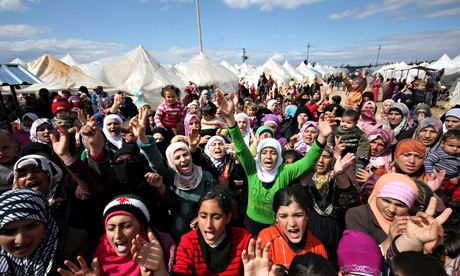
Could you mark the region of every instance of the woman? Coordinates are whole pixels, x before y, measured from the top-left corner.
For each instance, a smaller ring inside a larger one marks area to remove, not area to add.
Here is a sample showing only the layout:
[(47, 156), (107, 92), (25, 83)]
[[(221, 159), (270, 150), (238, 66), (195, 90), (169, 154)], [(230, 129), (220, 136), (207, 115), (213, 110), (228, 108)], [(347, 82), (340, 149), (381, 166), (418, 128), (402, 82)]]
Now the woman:
[(425, 118), (431, 117), (432, 116), (431, 107), (428, 105), (424, 103), (420, 103), (414, 107), (414, 113), (413, 111), (414, 116), (414, 120), (418, 123)]
[(387, 99), (382, 102), (382, 109), (380, 114), (380, 118), (382, 123), (387, 120), (389, 110), (395, 102), (395, 101), (391, 99)]
[(266, 114), (261, 120), (262, 125), (264, 126), (268, 126), (272, 128), (274, 133), (274, 138), (278, 140), (281, 145), (282, 149), (287, 143), (287, 139), (281, 136), (281, 127), (280, 122), (278, 116), (277, 116), (273, 114)]
[(201, 121), (200, 117), (196, 114), (188, 114), (185, 116), (184, 123), (184, 133), (187, 137), (191, 129), (200, 129), (201, 127)]
[(310, 252), (321, 255), (326, 258), (328, 257), (326, 250), (323, 245), (312, 233), (307, 227), (308, 215), (308, 197), (299, 187), (288, 187), (277, 191), (273, 199), (273, 212), (275, 213), (276, 223), (269, 227), (262, 230), (258, 236), (262, 243), (262, 247), (269, 242), (271, 243), (270, 252), (270, 258), (271, 262), (277, 265), (281, 265), (288, 269), (293, 259), (296, 255), (303, 254)]
[(409, 211), (412, 207), (416, 199), (418, 190), (414, 181), (409, 177), (405, 175), (397, 173), (387, 173), (379, 178), (370, 196), (367, 204), (352, 208), (347, 211), (345, 218), (347, 229), (357, 230), (369, 235), (381, 246), (383, 254), (388, 249), (392, 241), (395, 237), (403, 232), (405, 224), (404, 221), (408, 221)]
[(55, 275), (56, 268), (67, 258), (71, 258), (87, 253), (83, 245), (85, 241), (84, 236), (80, 235), (80, 231), (68, 231), (64, 228), (60, 228), (54, 218), (49, 212), (47, 200), (42, 193), (23, 189), (25, 190), (11, 190), (4, 193), (0, 196), (0, 275)]
[(246, 212), (245, 223), (246, 228), (255, 235), (262, 229), (274, 223), (275, 219), (271, 211), (272, 207), (274, 194), (280, 189), (287, 186), (294, 179), (313, 168), (319, 157), (329, 135), (332, 130), (330, 124), (320, 119), (320, 133), (316, 141), (312, 146), (308, 154), (300, 160), (292, 164), (283, 164), (281, 152), (281, 145), (278, 140), (271, 138), (267, 138), (263, 140), (258, 144), (257, 153), (255, 160), (244, 141), (240, 131), (233, 116), (234, 108), (233, 102), (225, 99), (223, 92), (219, 90), (216, 95), (219, 106), (226, 118), (229, 131), (234, 143), (237, 154), (248, 177), (248, 207)]
[(121, 130), (121, 126), (123, 122), (122, 118), (118, 115), (114, 114), (109, 114), (104, 118), (103, 122), (103, 126), (102, 130), (107, 140), (106, 144), (106, 148), (112, 155), (119, 149), (123, 146), (124, 141), (123, 136)]
[(312, 121), (306, 121), (300, 130), (298, 134), (296, 143), (294, 144), (294, 148), (297, 152), (303, 156), (310, 150), (311, 146), (319, 135), (319, 130), (318, 125), (316, 122)]
[(310, 112), (308, 108), (304, 106), (300, 106), (296, 111), (294, 117), (285, 121), (284, 123), (281, 131), (284, 137), (288, 140), (293, 136), (296, 134), (298, 134), (304, 123), (312, 119)]
[(440, 140), (442, 136), (442, 120), (432, 117), (423, 118), (419, 123), (418, 127), (415, 132), (415, 139), (422, 143), (426, 147), (429, 152), (439, 149), (440, 145)]
[(24, 147), (32, 142), (30, 139), (30, 133), (31, 127), (34, 121), (38, 120), (38, 118), (36, 114), (32, 113), (27, 113), (22, 116), (21, 123), (21, 128), (14, 133), (14, 138), (17, 143), (18, 143), (20, 151), (24, 148)]
[(51, 133), (55, 133), (55, 129), (52, 123), (52, 121), (46, 118), (40, 118), (33, 122), (31, 127), (30, 128), (30, 141), (50, 145), (51, 147), (51, 140), (50, 135)]
[(373, 94), (374, 100), (374, 102), (377, 102), (379, 98), (379, 92), (381, 84), (381, 78), (376, 74), (373, 79), (372, 84), (371, 90)]
[(383, 128), (392, 132), (395, 139), (392, 144), (394, 145), (398, 142), (404, 139), (411, 138), (415, 131), (416, 127), (409, 123), (408, 119), (409, 109), (405, 104), (401, 103), (394, 103), (392, 107), (389, 109), (388, 116), (388, 121), (383, 121)]
[(230, 195), (221, 188), (217, 186), (204, 194), (200, 199), (198, 203), (197, 218), (198, 229), (194, 229), (183, 236), (177, 250), (176, 258), (173, 272), (182, 275), (241, 275), (243, 271), (243, 264), (241, 258), (241, 254), (247, 247), (251, 238), (251, 234), (244, 228), (230, 226), (231, 217), (231, 204)]
[(375, 102), (371, 101), (366, 101), (368, 102), (364, 102), (361, 108), (361, 112), (360, 116), (358, 120), (357, 126), (367, 134), (368, 134), (373, 130), (379, 127), (381, 127), (381, 124), (377, 121), (375, 117), (377, 112), (377, 106)]
[(251, 154), (255, 157), (257, 152), (257, 148), (260, 141), (267, 138), (273, 138), (274, 136), (274, 134), (273, 129), (267, 126), (262, 126), (258, 127), (256, 132), (254, 141), (250, 146), (249, 148), (251, 152)]
[(249, 146), (253, 141), (253, 134), (250, 126), (249, 117), (244, 113), (239, 113), (235, 115), (235, 117), (236, 121), (243, 135), (243, 138), (247, 146)]

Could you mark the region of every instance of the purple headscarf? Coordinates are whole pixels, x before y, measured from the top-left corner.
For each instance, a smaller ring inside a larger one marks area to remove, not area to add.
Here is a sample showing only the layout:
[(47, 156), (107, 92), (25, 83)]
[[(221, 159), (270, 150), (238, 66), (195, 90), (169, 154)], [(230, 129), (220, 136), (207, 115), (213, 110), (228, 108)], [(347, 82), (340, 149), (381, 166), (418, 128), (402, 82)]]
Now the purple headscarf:
[(189, 136), (188, 135), (190, 131), (189, 125), (193, 120), (197, 120), (198, 122), (202, 122), (201, 121), (200, 117), (196, 114), (188, 114), (185, 116), (184, 123), (184, 132), (185, 136)]
[(262, 125), (266, 125), (266, 123), (271, 122), (275, 123), (276, 124), (276, 128), (274, 132), (274, 138), (278, 140), (280, 142), (282, 149), (287, 143), (287, 139), (281, 136), (281, 128), (279, 119), (277, 115), (273, 114), (267, 114), (261, 119)]
[(319, 132), (318, 124), (316, 122), (312, 121), (306, 121), (299, 132), (298, 136), (297, 141), (294, 146), (294, 148), (299, 154), (304, 155), (308, 152), (311, 147), (311, 146), (304, 142), (303, 137), (304, 133), (308, 127), (313, 127)]

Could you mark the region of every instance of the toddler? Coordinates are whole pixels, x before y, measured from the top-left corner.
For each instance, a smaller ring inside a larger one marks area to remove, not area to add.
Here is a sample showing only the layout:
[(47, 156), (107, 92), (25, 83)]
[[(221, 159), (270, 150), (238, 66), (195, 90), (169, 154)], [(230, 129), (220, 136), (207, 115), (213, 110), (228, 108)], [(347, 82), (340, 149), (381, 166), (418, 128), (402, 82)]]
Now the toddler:
[(72, 108), (68, 100), (60, 96), (56, 96), (53, 100), (51, 108), (52, 108), (52, 112), (54, 116), (52, 120), (54, 126), (55, 125), (59, 125), (63, 126), (68, 129), (69, 133), (73, 133), (77, 130), (74, 127), (78, 126), (76, 120), (75, 116), (71, 116), (71, 110)]
[(248, 115), (251, 128), (254, 128), (256, 119), (257, 105), (253, 102), (246, 102), (244, 106), (244, 112)]
[(209, 135), (212, 136), (216, 135), (217, 130), (222, 127), (224, 126), (224, 122), (217, 116), (216, 117), (217, 109), (217, 108), (215, 104), (211, 102), (206, 102), (201, 108), (202, 115), (201, 124), (201, 128), (200, 135), (203, 136)]
[(180, 90), (176, 87), (172, 85), (167, 85), (162, 89), (161, 94), (164, 100), (158, 107), (155, 113), (154, 119), (157, 127), (179, 131), (181, 131), (183, 127), (183, 121), (185, 114), (185, 105), (179, 101), (180, 94)]
[(349, 78), (346, 73), (342, 73), (343, 82), (346, 86), (347, 90), (344, 106), (348, 108), (352, 108), (358, 110), (360, 105), (362, 101), (362, 93), (365, 89), (367, 85), (366, 74), (365, 70), (362, 70), (359, 76), (357, 76), (351, 80)]

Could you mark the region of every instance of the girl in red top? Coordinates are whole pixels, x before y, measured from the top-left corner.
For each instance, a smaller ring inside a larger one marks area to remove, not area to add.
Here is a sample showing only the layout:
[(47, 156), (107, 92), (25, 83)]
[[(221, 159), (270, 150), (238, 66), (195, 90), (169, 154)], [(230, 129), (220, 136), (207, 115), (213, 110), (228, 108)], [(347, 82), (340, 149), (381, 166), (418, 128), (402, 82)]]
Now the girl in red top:
[(231, 219), (231, 204), (230, 195), (219, 186), (215, 186), (201, 197), (198, 204), (198, 216), (197, 220), (198, 228), (193, 230), (182, 236), (176, 255), (176, 262), (173, 269), (173, 275), (242, 275), (243, 271), (243, 265), (241, 257), (242, 253), (248, 246), (251, 235), (245, 228), (227, 226)]
[(271, 262), (288, 270), (292, 261), (296, 255), (305, 254), (309, 252), (320, 255), (327, 259), (328, 258), (326, 250), (322, 243), (315, 237), (307, 227), (307, 223), (308, 217), (307, 212), (308, 196), (300, 187), (288, 187), (278, 191), (275, 195), (273, 201), (273, 209), (277, 223), (269, 227), (264, 229), (260, 232), (258, 237), (261, 241), (262, 247), (269, 242), (271, 243), (270, 252), (270, 258)]

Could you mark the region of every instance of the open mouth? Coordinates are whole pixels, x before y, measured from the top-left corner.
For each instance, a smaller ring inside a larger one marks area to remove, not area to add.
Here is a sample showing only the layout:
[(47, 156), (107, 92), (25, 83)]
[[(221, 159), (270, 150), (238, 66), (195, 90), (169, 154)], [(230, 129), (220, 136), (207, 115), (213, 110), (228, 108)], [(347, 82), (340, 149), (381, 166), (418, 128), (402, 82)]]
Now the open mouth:
[(288, 233), (290, 237), (290, 238), (295, 239), (301, 238), (300, 237), (301, 234), (300, 229), (296, 228), (292, 229), (288, 229)]
[(122, 252), (126, 251), (128, 248), (128, 242), (124, 241), (118, 241), (120, 242), (115, 242), (115, 246), (117, 250), (117, 251)]
[(22, 255), (27, 253), (28, 252), (31, 245), (29, 244), (24, 244), (26, 245), (22, 245), (16, 246), (14, 248), (14, 252), (18, 255)]
[(211, 240), (211, 241), (215, 239), (216, 235), (215, 231), (211, 231), (207, 230), (209, 231), (204, 231), (204, 238), (207, 240)]
[(26, 188), (33, 189), (38, 189), (38, 188), (41, 183), (37, 181), (32, 181), (28, 182), (26, 186), (28, 187)]

